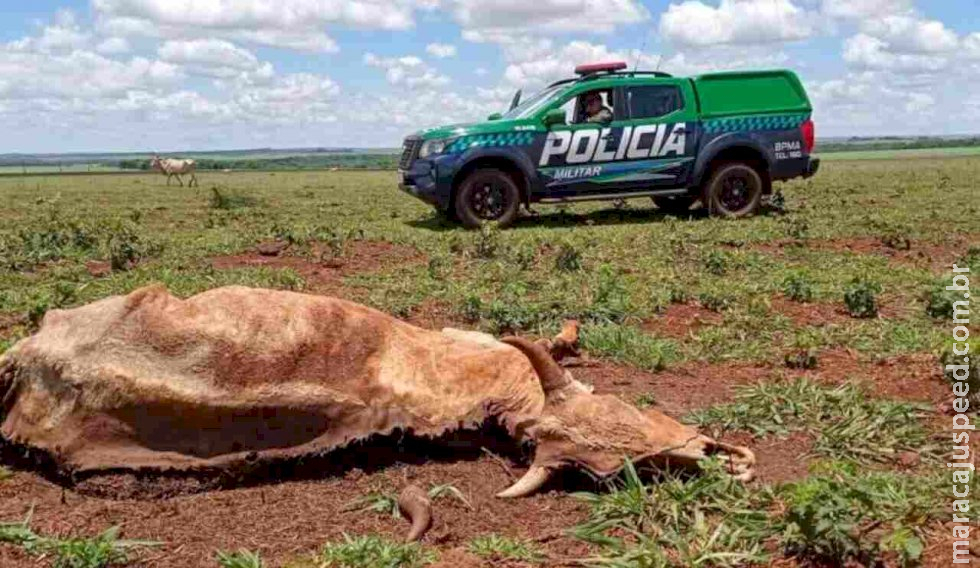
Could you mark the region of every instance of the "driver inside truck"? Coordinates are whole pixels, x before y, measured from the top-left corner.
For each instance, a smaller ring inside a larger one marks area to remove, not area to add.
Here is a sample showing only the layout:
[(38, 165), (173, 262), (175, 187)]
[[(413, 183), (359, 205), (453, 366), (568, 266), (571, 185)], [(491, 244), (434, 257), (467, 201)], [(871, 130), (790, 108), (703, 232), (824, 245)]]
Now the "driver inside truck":
[(590, 123), (607, 123), (613, 120), (613, 112), (605, 105), (600, 91), (593, 91), (585, 94), (585, 111), (586, 117), (585, 122)]

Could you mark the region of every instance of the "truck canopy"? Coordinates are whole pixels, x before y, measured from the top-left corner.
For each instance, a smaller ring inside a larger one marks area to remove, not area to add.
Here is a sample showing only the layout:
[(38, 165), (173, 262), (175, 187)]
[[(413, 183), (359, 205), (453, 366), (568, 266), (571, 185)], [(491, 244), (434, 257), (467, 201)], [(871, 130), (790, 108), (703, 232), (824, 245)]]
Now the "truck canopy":
[(787, 70), (773, 70), (771, 71), (725, 72), (705, 74), (692, 78), (697, 92), (703, 118), (710, 118), (746, 114), (769, 114), (793, 112), (811, 112), (812, 108), (803, 86), (795, 73)]

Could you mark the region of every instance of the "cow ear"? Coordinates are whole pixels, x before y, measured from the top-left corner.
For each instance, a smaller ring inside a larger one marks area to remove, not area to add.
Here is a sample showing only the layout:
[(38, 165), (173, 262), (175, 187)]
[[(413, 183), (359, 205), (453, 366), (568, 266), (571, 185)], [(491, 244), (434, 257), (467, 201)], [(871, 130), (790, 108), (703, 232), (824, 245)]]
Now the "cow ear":
[(501, 339), (501, 341), (519, 349), (530, 361), (540, 381), (545, 394), (568, 386), (571, 382), (569, 377), (548, 352), (544, 346), (534, 343), (523, 337), (510, 336)]

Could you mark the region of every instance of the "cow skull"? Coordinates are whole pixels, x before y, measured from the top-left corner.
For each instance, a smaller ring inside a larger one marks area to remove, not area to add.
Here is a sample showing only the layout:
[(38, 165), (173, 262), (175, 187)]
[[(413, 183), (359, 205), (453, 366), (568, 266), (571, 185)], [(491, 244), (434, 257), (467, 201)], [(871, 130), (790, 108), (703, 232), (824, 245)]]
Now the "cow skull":
[(581, 467), (600, 477), (612, 475), (621, 469), (625, 458), (636, 462), (650, 460), (685, 466), (697, 465), (698, 460), (720, 453), (726, 457), (729, 471), (736, 479), (747, 481), (753, 478), (754, 455), (749, 449), (722, 443), (703, 435), (656, 410), (642, 411), (614, 396), (593, 394), (591, 389), (578, 382), (551, 357), (544, 346), (519, 337), (506, 337), (502, 341), (517, 348), (528, 357), (539, 376), (546, 398), (543, 413), (526, 426), (525, 435), (536, 442), (535, 458), (527, 473), (512, 486), (497, 495), (502, 498), (522, 497), (533, 493), (545, 484), (555, 470), (566, 466)]

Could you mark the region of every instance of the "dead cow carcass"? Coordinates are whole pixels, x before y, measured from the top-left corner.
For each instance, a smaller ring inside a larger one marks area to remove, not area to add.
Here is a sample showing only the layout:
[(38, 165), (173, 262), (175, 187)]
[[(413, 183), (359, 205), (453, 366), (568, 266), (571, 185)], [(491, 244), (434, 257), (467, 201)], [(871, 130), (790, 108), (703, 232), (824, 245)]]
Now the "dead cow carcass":
[(288, 458), (327, 452), (355, 441), (401, 429), (417, 436), (433, 436), (496, 419), (515, 440), (533, 442), (536, 454), (527, 475), (498, 495), (513, 498), (533, 493), (558, 468), (573, 465), (603, 477), (620, 470), (625, 460), (659, 457), (690, 465), (709, 454), (723, 454), (733, 475), (750, 479), (755, 459), (749, 450), (717, 442), (655, 410), (642, 411), (613, 396), (595, 395), (556, 363), (545, 346), (567, 349), (576, 328), (569, 328), (552, 344), (448, 329), (440, 332), (421, 329), (369, 308), (334, 298), (240, 287), (219, 288), (182, 301), (157, 285), (75, 309), (49, 311), (38, 333), (18, 343), (0, 359), (0, 432), (7, 440), (44, 450), (64, 469), (80, 473), (108, 470), (184, 469), (231, 466), (246, 460)]

